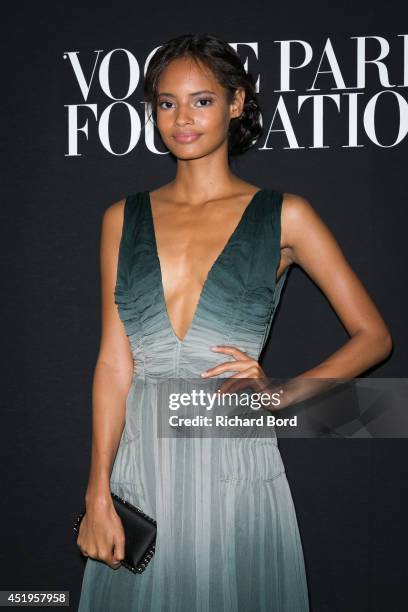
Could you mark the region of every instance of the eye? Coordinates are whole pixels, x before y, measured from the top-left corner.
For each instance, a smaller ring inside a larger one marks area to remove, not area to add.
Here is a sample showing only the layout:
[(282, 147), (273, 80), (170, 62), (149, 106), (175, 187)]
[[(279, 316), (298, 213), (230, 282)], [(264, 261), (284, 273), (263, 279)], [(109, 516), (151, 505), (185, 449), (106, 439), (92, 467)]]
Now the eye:
[[(213, 103), (213, 100), (210, 98), (201, 98), (197, 101), (202, 102), (209, 102), (210, 104), (204, 106), (209, 106)], [(199, 105), (202, 107), (203, 107), (203, 106)]]
[(158, 103), (158, 107), (160, 108), (164, 108), (165, 109), (169, 107), (162, 107), (163, 104), (173, 104), (169, 101), (165, 101)]
[[(196, 101), (200, 103), (198, 107), (204, 108), (213, 104), (213, 99), (209, 98), (201, 98)], [(169, 101), (164, 100), (164, 101), (158, 103), (158, 107), (164, 110), (168, 110), (171, 106), (173, 103)], [(201, 104), (201, 102), (204, 102), (209, 104)], [(164, 105), (171, 105), (169, 106), (162, 106)]]

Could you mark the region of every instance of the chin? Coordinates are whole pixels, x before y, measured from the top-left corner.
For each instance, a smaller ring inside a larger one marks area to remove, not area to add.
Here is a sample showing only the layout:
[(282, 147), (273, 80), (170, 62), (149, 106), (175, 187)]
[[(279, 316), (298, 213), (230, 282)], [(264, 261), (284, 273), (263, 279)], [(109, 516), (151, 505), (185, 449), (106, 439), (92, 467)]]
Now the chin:
[(210, 153), (210, 152), (206, 151), (186, 153), (183, 156), (183, 153), (181, 152), (172, 151), (173, 155), (178, 159), (183, 161), (187, 161), (197, 159), (204, 157)]
[(191, 143), (190, 145), (178, 144), (177, 142), (178, 146), (174, 146), (174, 140), (170, 143), (171, 147), (165, 143), (167, 147), (175, 157), (181, 160), (191, 160), (201, 158), (211, 154), (218, 149), (224, 144), (224, 140), (215, 142), (211, 144), (207, 142), (204, 147), (200, 139), (195, 143)]

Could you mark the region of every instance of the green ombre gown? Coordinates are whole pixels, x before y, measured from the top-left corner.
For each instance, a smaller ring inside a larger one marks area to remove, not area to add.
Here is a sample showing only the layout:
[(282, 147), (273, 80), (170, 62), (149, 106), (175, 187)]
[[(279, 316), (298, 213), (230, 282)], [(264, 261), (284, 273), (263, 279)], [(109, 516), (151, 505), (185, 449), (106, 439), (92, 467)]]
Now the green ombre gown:
[(266, 341), (288, 270), (276, 281), (276, 272), (280, 259), (281, 192), (266, 188), (258, 191), (252, 198), (230, 238), (209, 272), (190, 327), (182, 342), (175, 334), (166, 310), (149, 193), (145, 191), (128, 196), (126, 201), (115, 291), (115, 299), (135, 360), (134, 378), (126, 401), (126, 422), (111, 474), (111, 490), (157, 519), (156, 553), (143, 574), (134, 574), (122, 566), (117, 571), (99, 560), (87, 559), (83, 578), (79, 612), (303, 612), (309, 610), (307, 585), (302, 547), (294, 505), (274, 430), (269, 438), (163, 438), (157, 435), (157, 394), (153, 381), (157, 378), (199, 379), (202, 371), (232, 358), (223, 353), (214, 353), (210, 347), (217, 344), (235, 346), (257, 360)]

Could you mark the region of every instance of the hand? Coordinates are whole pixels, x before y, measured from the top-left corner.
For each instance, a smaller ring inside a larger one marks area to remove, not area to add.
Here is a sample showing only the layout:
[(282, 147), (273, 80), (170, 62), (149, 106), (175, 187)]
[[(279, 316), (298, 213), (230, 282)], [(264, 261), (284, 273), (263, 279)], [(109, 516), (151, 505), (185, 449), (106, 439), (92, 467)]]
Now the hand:
[[(232, 389), (236, 390), (249, 387), (258, 390), (263, 389), (268, 382), (268, 380), (265, 373), (257, 361), (249, 356), (244, 352), (234, 346), (220, 345), (212, 348), (212, 350), (230, 355), (236, 360), (234, 361), (227, 361), (207, 370), (200, 375), (206, 377), (216, 376), (224, 372), (233, 371), (238, 373), (227, 379), (227, 382), (223, 383), (219, 392), (228, 392)], [(250, 381), (244, 380), (240, 382), (231, 379), (251, 379)]]
[(86, 512), (80, 524), (79, 532), (77, 542), (82, 554), (104, 562), (114, 569), (119, 568), (124, 557), (125, 539), (123, 526), (120, 518), (116, 512), (112, 500), (98, 500), (97, 499), (87, 504)]

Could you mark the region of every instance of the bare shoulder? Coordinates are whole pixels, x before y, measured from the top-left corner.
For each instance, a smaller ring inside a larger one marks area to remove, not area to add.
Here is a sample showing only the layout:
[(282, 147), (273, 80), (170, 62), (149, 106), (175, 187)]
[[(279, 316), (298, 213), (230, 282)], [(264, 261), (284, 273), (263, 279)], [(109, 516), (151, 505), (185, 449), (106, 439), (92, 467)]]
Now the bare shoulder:
[(297, 194), (285, 193), (283, 199), (281, 228), (282, 226), (282, 241), (288, 254), (293, 262), (299, 264), (307, 271), (311, 271), (310, 259), (327, 264), (330, 258), (340, 260), (343, 256), (340, 247), (333, 233), (306, 198)]
[[(104, 211), (101, 225), (100, 248), (101, 269), (102, 277), (102, 286), (110, 291), (115, 287), (116, 271), (123, 226), (124, 214), (125, 198), (109, 205)], [(104, 296), (112, 308), (111, 298), (111, 294), (110, 297)]]
[(283, 193), (282, 216), (292, 225), (298, 222), (303, 222), (306, 220), (316, 216), (314, 209), (310, 202), (304, 197), (298, 194), (288, 193)]
[(124, 213), (125, 202), (125, 198), (122, 199), (111, 204), (105, 209), (103, 216), (103, 221), (106, 225), (115, 227), (119, 226), (121, 227), (123, 221)]
[(124, 219), (125, 198), (122, 199), (111, 204), (104, 210), (102, 221), (102, 237), (114, 242), (119, 242), (122, 234), (123, 223)]
[(281, 247), (289, 249), (296, 247), (300, 235), (305, 235), (305, 228), (313, 228), (318, 231), (318, 225), (322, 229), (324, 224), (310, 202), (304, 197), (298, 194), (288, 193), (283, 193), (281, 217), (281, 239), (282, 237)]

